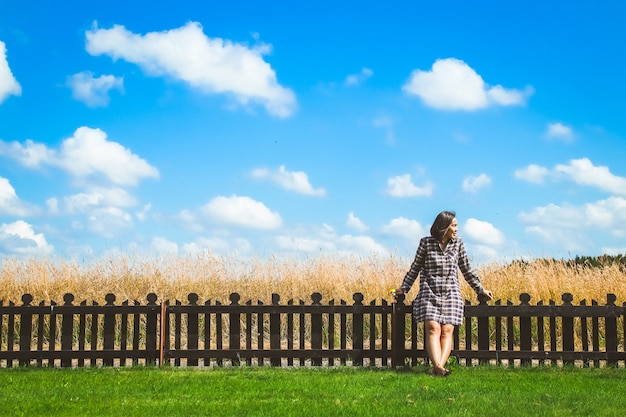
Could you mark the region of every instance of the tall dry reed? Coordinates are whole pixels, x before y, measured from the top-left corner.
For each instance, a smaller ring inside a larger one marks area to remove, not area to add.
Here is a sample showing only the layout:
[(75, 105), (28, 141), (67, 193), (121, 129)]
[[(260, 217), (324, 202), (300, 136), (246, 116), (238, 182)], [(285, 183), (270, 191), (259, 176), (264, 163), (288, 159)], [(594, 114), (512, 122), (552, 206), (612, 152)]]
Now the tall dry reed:
[[(412, 260), (393, 255), (364, 257), (352, 256), (335, 257), (323, 256), (301, 259), (278, 257), (242, 259), (205, 252), (184, 257), (174, 256), (147, 259), (126, 255), (85, 264), (60, 259), (36, 260), (3, 259), (0, 271), (0, 298), (5, 304), (10, 301), (20, 304), (22, 295), (29, 292), (34, 298), (34, 303), (54, 301), (61, 304), (65, 293), (73, 293), (76, 303), (84, 300), (103, 303), (106, 293), (115, 293), (118, 303), (127, 300), (135, 300), (145, 303), (147, 293), (155, 292), (161, 300), (178, 300), (186, 304), (188, 293), (198, 293), (201, 302), (212, 300), (229, 303), (229, 295), (234, 292), (241, 294), (241, 303), (249, 300), (270, 303), (272, 293), (280, 294), (282, 304), (291, 299), (311, 302), (311, 293), (318, 292), (323, 296), (322, 302), (345, 300), (351, 304), (354, 292), (363, 293), (365, 302), (383, 299), (390, 301), (389, 289), (398, 287)], [(492, 264), (481, 266), (477, 270), (485, 287), (494, 291), (496, 299), (518, 303), (520, 293), (529, 293), (533, 304), (541, 300), (561, 303), (561, 295), (566, 292), (574, 294), (574, 302), (596, 300), (601, 304), (605, 303), (607, 293), (615, 293), (619, 303), (626, 301), (626, 271), (615, 264), (598, 267), (578, 266), (563, 261), (551, 260), (539, 260), (530, 262), (514, 262), (506, 265)], [(475, 304), (476, 298), (468, 284), (461, 280), (462, 295)], [(416, 284), (406, 298), (410, 301), (418, 291)]]

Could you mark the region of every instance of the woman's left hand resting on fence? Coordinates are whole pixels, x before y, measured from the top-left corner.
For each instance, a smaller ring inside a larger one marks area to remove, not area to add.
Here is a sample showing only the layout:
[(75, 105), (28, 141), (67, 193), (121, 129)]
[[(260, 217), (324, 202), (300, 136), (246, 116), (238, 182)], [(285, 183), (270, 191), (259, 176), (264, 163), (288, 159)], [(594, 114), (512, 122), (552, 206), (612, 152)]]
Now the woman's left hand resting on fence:
[(493, 294), (491, 290), (484, 289), (482, 293), (482, 295), (483, 295), (489, 299), (487, 300), (492, 300), (493, 298)]

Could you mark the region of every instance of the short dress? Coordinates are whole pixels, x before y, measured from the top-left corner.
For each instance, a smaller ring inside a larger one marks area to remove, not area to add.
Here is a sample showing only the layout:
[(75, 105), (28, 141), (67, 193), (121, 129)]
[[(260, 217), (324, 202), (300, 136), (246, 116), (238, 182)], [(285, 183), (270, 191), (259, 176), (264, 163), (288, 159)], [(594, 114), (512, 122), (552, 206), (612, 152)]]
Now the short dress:
[(465, 279), (477, 294), (481, 294), (484, 289), (477, 274), (471, 268), (464, 245), (461, 239), (456, 237), (449, 241), (444, 252), (436, 238), (429, 236), (421, 239), (414, 260), (404, 278), (400, 288), (407, 294), (419, 275), (420, 281), (419, 293), (413, 303), (413, 315), (416, 321), (435, 321), (441, 324), (459, 325), (462, 323), (464, 302), (461, 296), (458, 275), (458, 268), (462, 272)]

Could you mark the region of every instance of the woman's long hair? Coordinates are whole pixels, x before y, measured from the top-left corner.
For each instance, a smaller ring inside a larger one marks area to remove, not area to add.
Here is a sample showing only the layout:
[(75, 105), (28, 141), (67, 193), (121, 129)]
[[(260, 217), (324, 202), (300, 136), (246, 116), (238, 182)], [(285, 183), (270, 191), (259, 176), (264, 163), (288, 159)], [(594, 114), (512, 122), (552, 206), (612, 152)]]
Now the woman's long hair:
[(441, 241), (441, 240), (452, 222), (452, 220), (456, 217), (456, 213), (453, 211), (443, 211), (438, 214), (430, 229), (431, 236), (435, 237), (437, 240)]

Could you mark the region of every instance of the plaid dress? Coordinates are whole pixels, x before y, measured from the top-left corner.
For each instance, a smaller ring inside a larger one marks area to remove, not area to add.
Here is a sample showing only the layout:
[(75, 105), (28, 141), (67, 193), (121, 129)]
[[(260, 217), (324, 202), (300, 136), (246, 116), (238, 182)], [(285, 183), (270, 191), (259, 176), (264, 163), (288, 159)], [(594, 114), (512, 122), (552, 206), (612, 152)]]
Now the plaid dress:
[(438, 240), (431, 236), (421, 238), (414, 260), (404, 278), (400, 288), (406, 293), (410, 290), (419, 274), (420, 280), (419, 292), (413, 303), (413, 315), (416, 321), (435, 321), (442, 324), (460, 325), (462, 323), (464, 302), (461, 296), (458, 275), (458, 269), (462, 271), (464, 277), (477, 294), (483, 293), (483, 287), (478, 276), (471, 268), (462, 240), (456, 237), (449, 241), (444, 252), (440, 246)]

